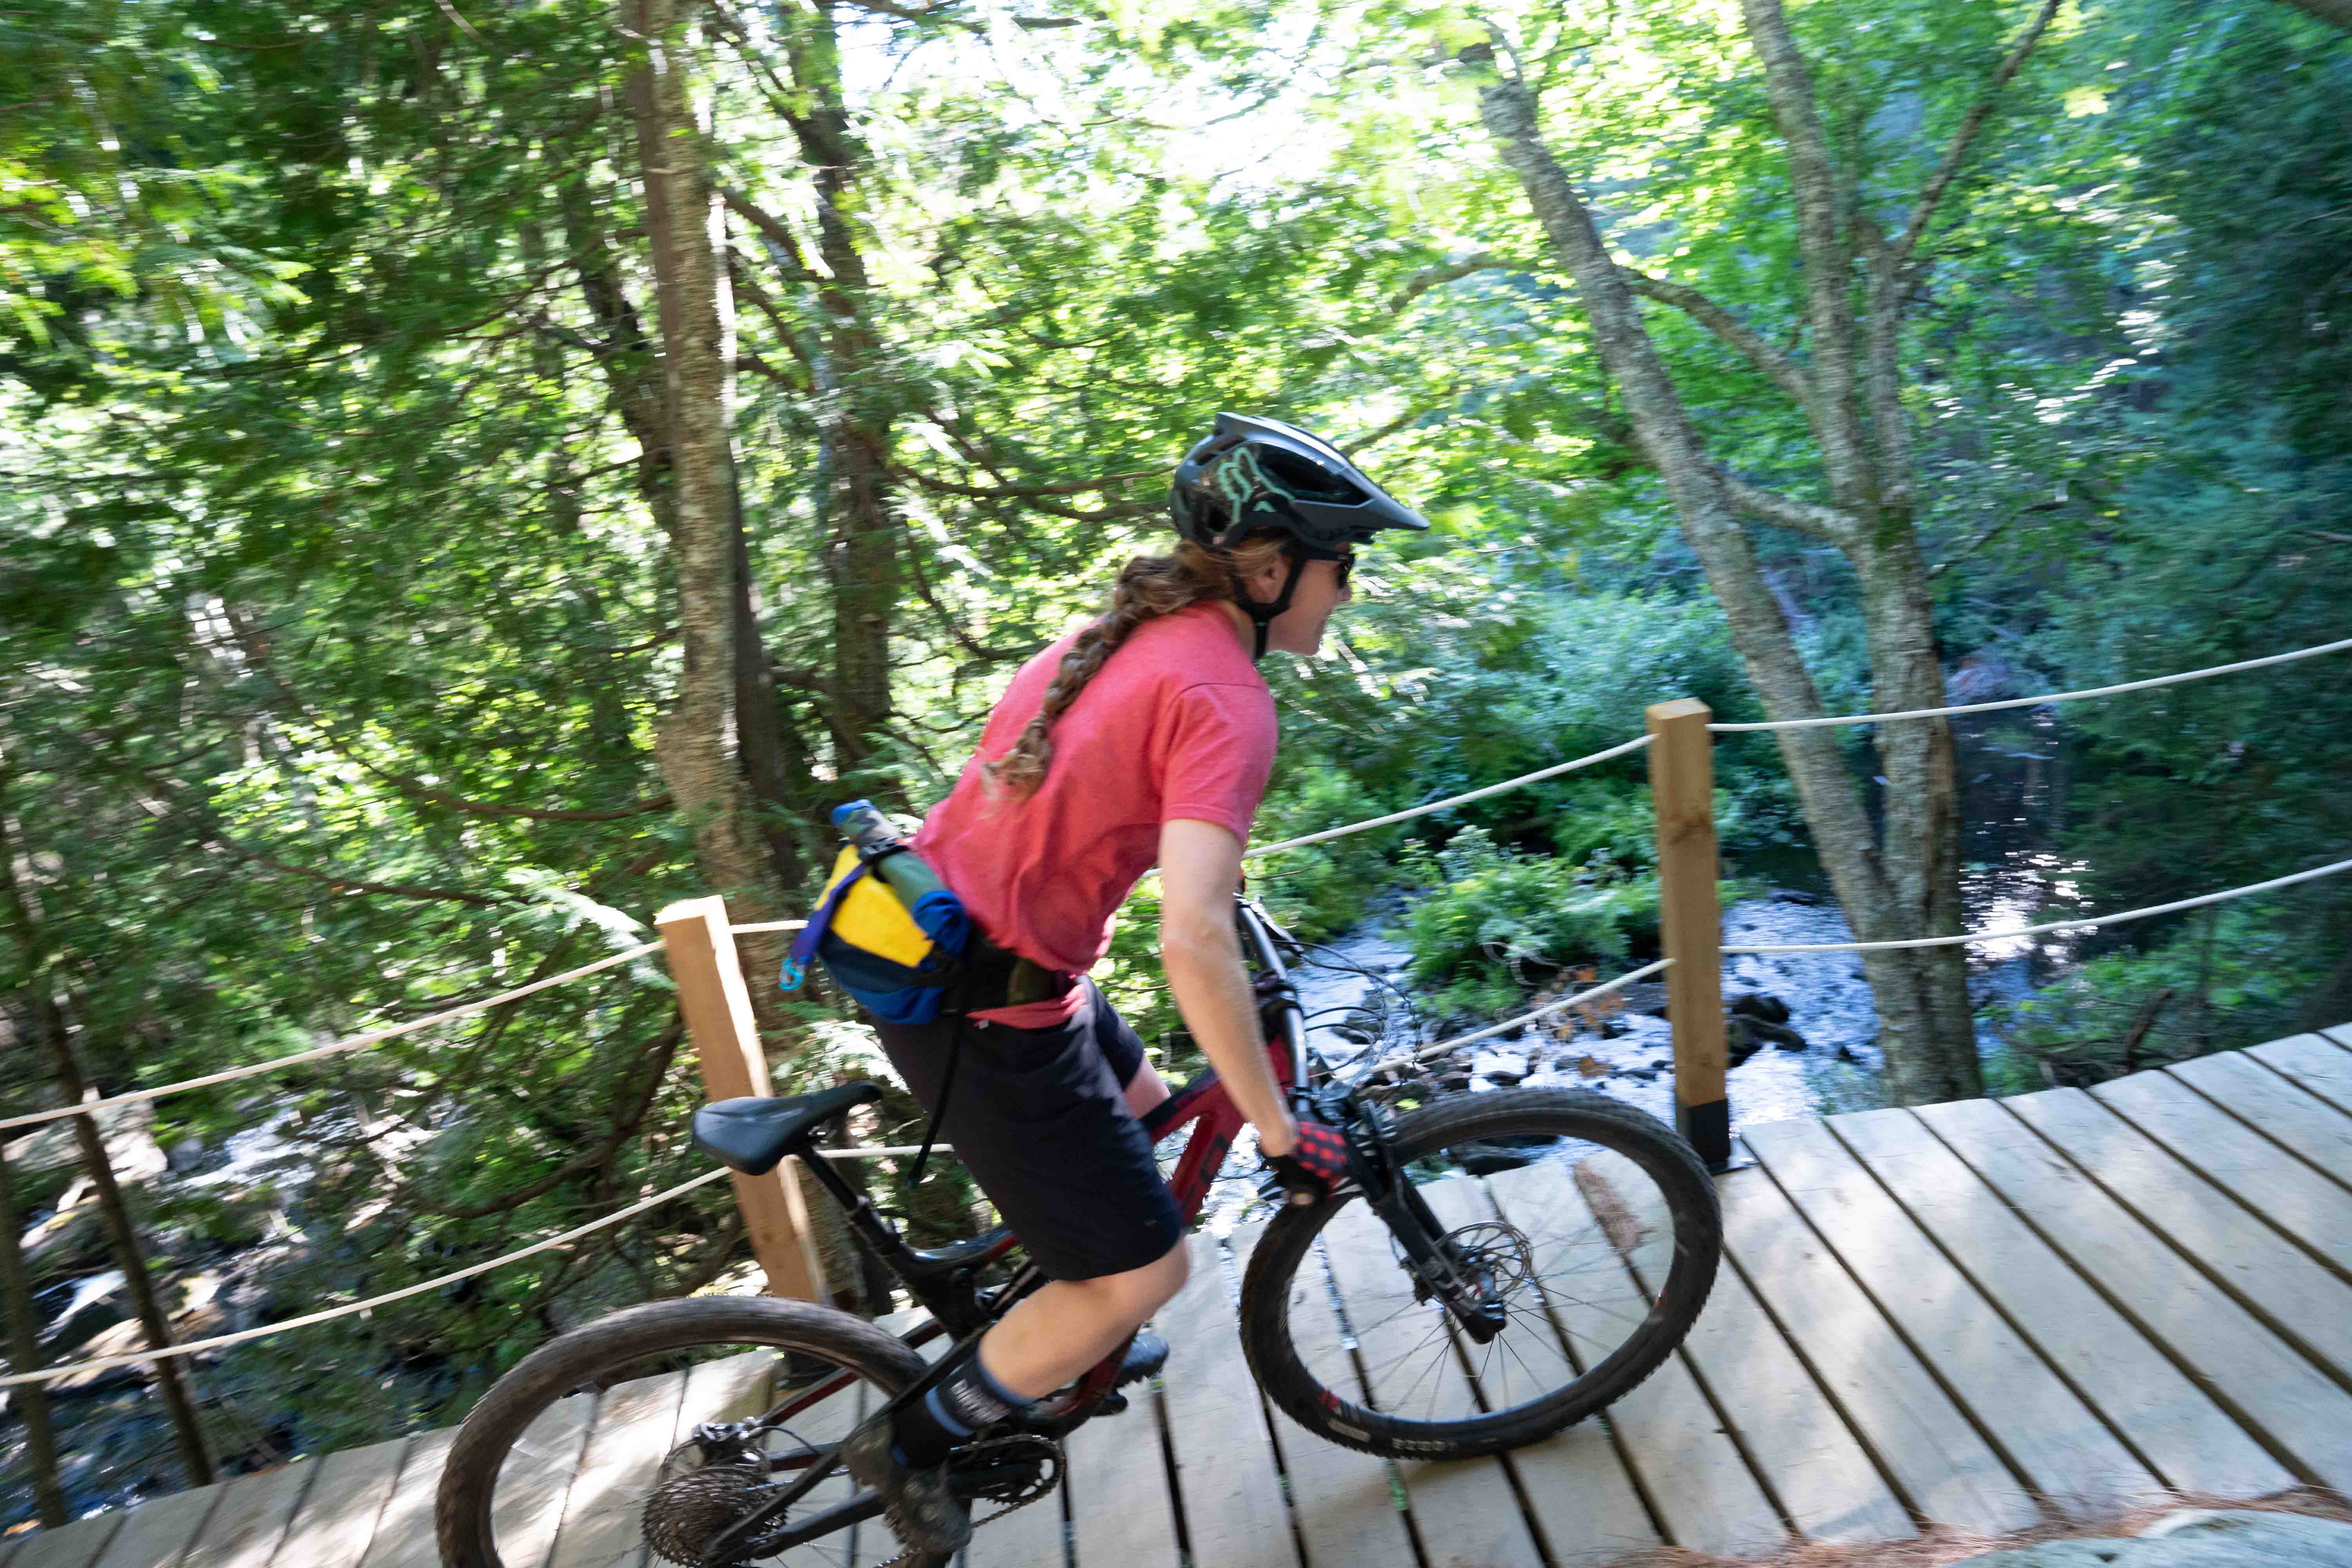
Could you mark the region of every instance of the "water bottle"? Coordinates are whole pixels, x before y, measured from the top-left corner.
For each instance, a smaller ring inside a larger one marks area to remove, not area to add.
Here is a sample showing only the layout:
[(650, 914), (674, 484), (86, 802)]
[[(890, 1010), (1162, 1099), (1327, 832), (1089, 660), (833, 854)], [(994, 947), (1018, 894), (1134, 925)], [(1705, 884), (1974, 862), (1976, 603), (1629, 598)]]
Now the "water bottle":
[(873, 859), (879, 852), (903, 844), (888, 819), (868, 800), (859, 799), (836, 807), (831, 815), (833, 824), (845, 840), (856, 847), (872, 863), (873, 872), (893, 889), (906, 908), (914, 911), (926, 895), (944, 891), (944, 883), (920, 858), (905, 849)]

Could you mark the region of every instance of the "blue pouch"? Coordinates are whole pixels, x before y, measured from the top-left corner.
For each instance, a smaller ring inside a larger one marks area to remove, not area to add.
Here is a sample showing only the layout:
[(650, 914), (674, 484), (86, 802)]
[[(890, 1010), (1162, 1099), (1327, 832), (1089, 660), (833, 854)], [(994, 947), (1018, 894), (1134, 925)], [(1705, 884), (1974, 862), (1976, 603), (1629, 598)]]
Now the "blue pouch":
[(910, 910), (854, 845), (842, 849), (826, 886), (783, 965), (781, 984), (788, 992), (803, 984), (810, 962), (818, 962), (836, 985), (879, 1020), (904, 1025), (927, 1024), (937, 1018), (970, 941), (972, 925), (960, 896), (945, 889), (923, 894)]

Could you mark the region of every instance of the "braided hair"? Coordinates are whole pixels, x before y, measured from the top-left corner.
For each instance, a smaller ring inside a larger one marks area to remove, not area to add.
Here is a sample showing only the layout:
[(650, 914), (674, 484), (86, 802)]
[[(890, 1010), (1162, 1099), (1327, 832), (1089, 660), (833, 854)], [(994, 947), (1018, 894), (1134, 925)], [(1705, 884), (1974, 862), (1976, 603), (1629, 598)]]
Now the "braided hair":
[(1110, 657), (1139, 625), (1201, 603), (1234, 599), (1235, 582), (1247, 580), (1284, 558), (1294, 539), (1286, 530), (1260, 529), (1226, 548), (1213, 549), (1185, 540), (1169, 555), (1132, 557), (1119, 571), (1107, 608), (1080, 632), (1063, 658), (1037, 712), (1005, 755), (982, 766), (991, 784), (1024, 797), (1037, 789), (1054, 752), (1049, 731)]

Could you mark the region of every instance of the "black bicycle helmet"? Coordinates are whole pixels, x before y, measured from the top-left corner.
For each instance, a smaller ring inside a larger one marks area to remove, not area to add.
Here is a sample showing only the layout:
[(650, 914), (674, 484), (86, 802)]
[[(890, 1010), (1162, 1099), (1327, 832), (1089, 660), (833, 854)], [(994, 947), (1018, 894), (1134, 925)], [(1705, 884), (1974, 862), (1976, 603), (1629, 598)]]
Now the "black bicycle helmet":
[(1236, 603), (1252, 619), (1257, 631), (1254, 658), (1264, 657), (1271, 622), (1287, 609), (1308, 559), (1332, 559), (1382, 530), (1427, 531), (1428, 521), (1393, 499), (1328, 442), (1283, 421), (1223, 412), (1217, 416), (1213, 434), (1189, 450), (1176, 468), (1170, 503), (1172, 522), (1181, 536), (1205, 548), (1226, 549), (1261, 527), (1286, 530), (1297, 542), (1281, 594), (1270, 603), (1251, 599), (1236, 574), (1234, 583)]

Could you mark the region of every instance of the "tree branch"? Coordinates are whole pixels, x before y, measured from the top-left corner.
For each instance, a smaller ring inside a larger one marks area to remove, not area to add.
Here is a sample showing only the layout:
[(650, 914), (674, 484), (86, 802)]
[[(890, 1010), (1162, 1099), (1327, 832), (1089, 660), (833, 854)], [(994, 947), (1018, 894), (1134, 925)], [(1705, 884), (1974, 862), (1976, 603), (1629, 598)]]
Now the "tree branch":
[(1400, 312), (1422, 294), (1433, 288), (1485, 270), (1520, 270), (1518, 265), (1488, 251), (1479, 251), (1454, 262), (1412, 273), (1389, 300), (1387, 309), (1391, 315)]
[(1855, 395), (1853, 326), (1849, 301), (1850, 254), (1845, 242), (1849, 214), (1829, 153), (1808, 68), (1793, 39), (1779, 0), (1740, 0), (1746, 29), (1765, 67), (1768, 94), (1790, 161), (1811, 342), (1811, 354), (1822, 416), (1818, 430), (1832, 496), (1843, 505), (1856, 505), (1868, 489)]
[(796, 238), (783, 223), (735, 188), (722, 184), (715, 187), (723, 204), (752, 224), (775, 249), (781, 251), (798, 272), (794, 281), (814, 282), (818, 280), (809, 267)]
[(1118, 502), (1101, 509), (1087, 509), (1069, 506), (1046, 498), (1104, 489), (1111, 483), (1164, 473), (1166, 469), (1155, 468), (1060, 485), (1033, 486), (978, 487), (939, 479), (900, 463), (892, 464), (893, 470), (936, 492), (991, 500), (1018, 500), (1051, 514), (1076, 521), (1109, 521), (1148, 515), (1160, 507), (1160, 501)]
[(1719, 475), (1727, 499), (1739, 510), (1761, 520), (1783, 526), (1829, 543), (1843, 544), (1861, 525), (1860, 519), (1843, 510), (1790, 497), (1748, 483), (1726, 472)]
[(1992, 110), (1996, 97), (2019, 70), (2053, 18), (2061, 0), (2044, 0), (2043, 5), (1999, 67), (1979, 100), (1965, 115), (1939, 166), (1917, 199), (1903, 232), (1891, 249), (1891, 264), (1899, 273), (1906, 269), (1938, 204), (1964, 162), (1973, 140)]
[(1815, 412), (1816, 392), (1804, 369), (1727, 310), (1696, 289), (1626, 268), (1622, 268), (1633, 292), (1684, 311), (1760, 370), (1811, 416)]

